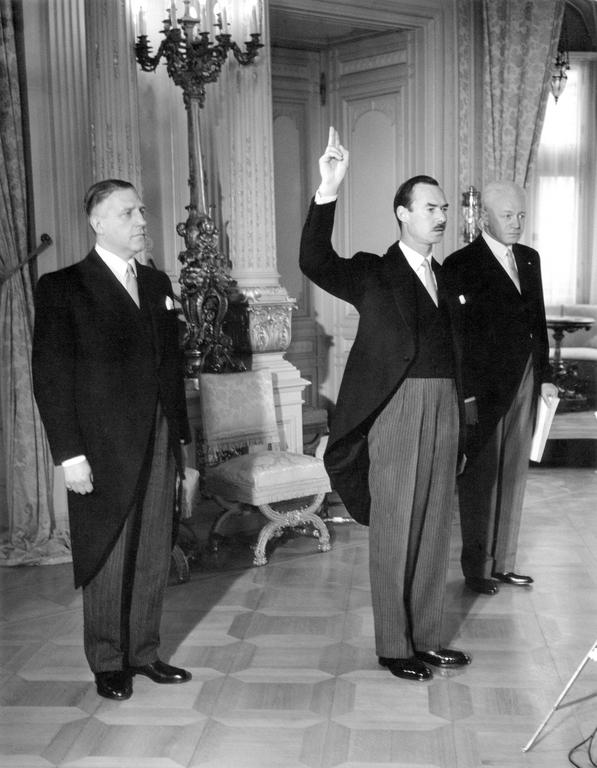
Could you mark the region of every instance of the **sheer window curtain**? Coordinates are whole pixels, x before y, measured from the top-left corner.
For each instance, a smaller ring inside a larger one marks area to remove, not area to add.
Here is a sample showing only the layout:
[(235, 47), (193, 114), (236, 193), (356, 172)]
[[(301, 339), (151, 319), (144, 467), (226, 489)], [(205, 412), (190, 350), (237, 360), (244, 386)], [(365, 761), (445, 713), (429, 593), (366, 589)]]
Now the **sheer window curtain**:
[(544, 291), (546, 304), (597, 303), (597, 139), (597, 56), (593, 54), (571, 54), (567, 85), (557, 104), (551, 95), (548, 102), (536, 163), (529, 185), (529, 219), (526, 237), (541, 256)]
[(0, 0), (0, 343), (0, 403), (6, 459), (8, 521), (8, 538), (0, 543), (0, 565), (28, 565), (67, 562), (70, 558), (70, 547), (67, 523), (55, 520), (52, 495), (53, 468), (47, 442), (32, 392), (30, 355), (33, 323), (33, 301), (28, 269), (18, 268), (27, 259), (27, 209), (21, 107), (12, 0)]

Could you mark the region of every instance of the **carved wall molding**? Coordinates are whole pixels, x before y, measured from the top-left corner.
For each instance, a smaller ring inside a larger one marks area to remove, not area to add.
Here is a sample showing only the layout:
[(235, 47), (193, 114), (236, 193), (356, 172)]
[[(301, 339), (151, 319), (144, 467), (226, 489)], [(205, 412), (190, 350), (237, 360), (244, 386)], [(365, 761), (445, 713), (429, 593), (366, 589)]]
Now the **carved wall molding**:
[(397, 112), (396, 99), (393, 94), (384, 98), (374, 98), (369, 101), (352, 110), (351, 115), (351, 131), (354, 130), (355, 125), (362, 117), (362, 116), (371, 112), (378, 112), (382, 114), (387, 118), (391, 125), (396, 125), (397, 119)]
[(297, 58), (296, 62), (292, 62), (292, 64), (277, 61), (276, 66), (276, 77), (291, 80), (300, 80), (311, 81), (310, 73), (311, 75), (310, 68)]
[(285, 288), (281, 285), (261, 286), (250, 287), (244, 286), (242, 290), (243, 296), (249, 301), (256, 304), (263, 303), (270, 303), (276, 301), (283, 303), (289, 302), (295, 305), (295, 300), (289, 297)]
[(294, 305), (290, 304), (285, 306), (278, 304), (263, 305), (249, 304), (248, 308), (249, 330), (249, 336), (252, 353), (273, 352), (284, 352), (288, 349), (291, 339), (291, 316)]
[(296, 301), (288, 296), (283, 288), (276, 290), (254, 288), (248, 291), (243, 291), (240, 299), (231, 304), (227, 318), (226, 331), (233, 340), (234, 348), (244, 355), (252, 355), (267, 352), (285, 353), (291, 343), (292, 314), (296, 307)]
[(274, 123), (278, 118), (286, 117), (292, 120), (297, 127), (302, 128), (304, 121), (304, 103), (298, 101), (295, 103), (279, 103), (274, 107), (273, 114)]
[(402, 50), (390, 52), (384, 54), (374, 55), (364, 59), (360, 57), (354, 60), (348, 60), (344, 59), (339, 61), (339, 75), (348, 75), (362, 71), (363, 65), (370, 69), (380, 68), (407, 63), (407, 58), (406, 51)]

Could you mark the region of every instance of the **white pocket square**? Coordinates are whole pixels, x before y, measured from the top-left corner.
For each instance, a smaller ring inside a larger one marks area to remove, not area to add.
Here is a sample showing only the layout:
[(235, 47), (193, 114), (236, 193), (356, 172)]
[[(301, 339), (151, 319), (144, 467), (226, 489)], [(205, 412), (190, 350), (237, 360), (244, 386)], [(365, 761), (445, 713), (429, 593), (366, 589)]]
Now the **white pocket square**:
[(171, 310), (174, 309), (174, 303), (172, 299), (168, 296), (166, 296), (165, 299), (165, 306), (167, 310)]
[(464, 295), (462, 295), (462, 294), (458, 296), (458, 299), (461, 305), (463, 305), (466, 303), (466, 299)]

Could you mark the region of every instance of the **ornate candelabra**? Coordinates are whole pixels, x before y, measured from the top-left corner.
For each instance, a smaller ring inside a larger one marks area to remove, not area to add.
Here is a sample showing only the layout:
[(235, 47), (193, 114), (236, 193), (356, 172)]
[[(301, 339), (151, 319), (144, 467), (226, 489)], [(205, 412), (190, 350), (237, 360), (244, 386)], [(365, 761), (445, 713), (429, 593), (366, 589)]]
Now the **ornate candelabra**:
[[(182, 266), (180, 274), (180, 298), (187, 328), (183, 344), (186, 360), (186, 376), (196, 378), (201, 371), (219, 372), (243, 368), (232, 356), (232, 339), (222, 330), (230, 299), (237, 298), (236, 284), (230, 276), (230, 263), (219, 249), (218, 231), (207, 209), (205, 198), (205, 183), (200, 132), (200, 109), (204, 105), (207, 83), (216, 82), (231, 51), (239, 65), (253, 63), (261, 46), (259, 31), (252, 32), (243, 52), (227, 31), (228, 26), (226, 8), (222, 3), (216, 3), (211, 10), (206, 0), (183, 0), (185, 8), (182, 18), (177, 18), (176, 4), (171, 2), (161, 32), (165, 36), (154, 56), (146, 34), (143, 11), (139, 12), (139, 33), (135, 48), (136, 59), (143, 71), (154, 72), (162, 58), (173, 82), (182, 88), (187, 117), (189, 148), (189, 176), (190, 200), (187, 221), (176, 224), (177, 233), (184, 238), (186, 248), (178, 256)], [(209, 35), (210, 17), (213, 26), (219, 30), (214, 42)], [(257, 27), (257, 13), (253, 7), (250, 21)]]
[(480, 194), (474, 186), (469, 186), (468, 190), (462, 195), (462, 205), (463, 227), (462, 232), (465, 243), (471, 243), (480, 232), (479, 222), (480, 202)]

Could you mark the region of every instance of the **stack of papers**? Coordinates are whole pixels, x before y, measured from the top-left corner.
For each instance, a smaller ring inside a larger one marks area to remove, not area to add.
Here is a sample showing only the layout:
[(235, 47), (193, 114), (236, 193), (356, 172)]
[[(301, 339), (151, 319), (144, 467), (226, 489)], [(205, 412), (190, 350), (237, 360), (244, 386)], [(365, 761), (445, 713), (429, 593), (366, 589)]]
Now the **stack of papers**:
[(549, 407), (540, 395), (538, 401), (537, 413), (535, 427), (531, 445), (530, 460), (536, 462), (540, 462), (542, 458), (545, 446), (556, 411), (559, 404), (559, 398), (552, 398)]

